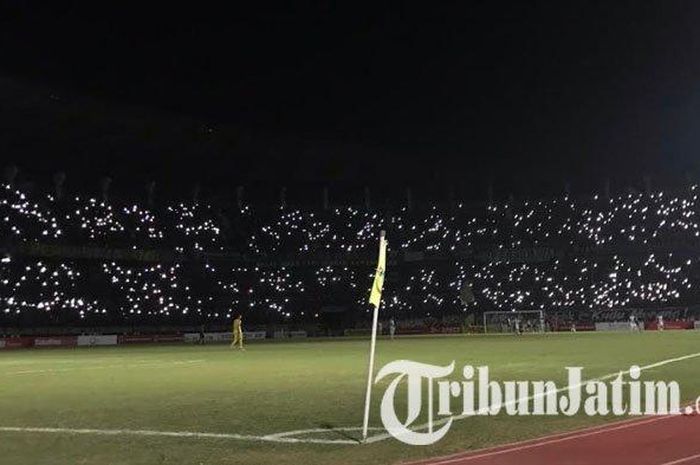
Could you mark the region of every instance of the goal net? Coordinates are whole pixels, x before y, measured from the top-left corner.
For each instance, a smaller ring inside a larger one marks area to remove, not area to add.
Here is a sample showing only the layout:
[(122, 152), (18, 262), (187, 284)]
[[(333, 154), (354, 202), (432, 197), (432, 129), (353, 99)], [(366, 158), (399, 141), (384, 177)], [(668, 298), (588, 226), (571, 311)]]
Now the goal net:
[(529, 310), (525, 311), (494, 311), (484, 312), (483, 317), (483, 325), (484, 333), (540, 333), (545, 331), (544, 311), (540, 310)]

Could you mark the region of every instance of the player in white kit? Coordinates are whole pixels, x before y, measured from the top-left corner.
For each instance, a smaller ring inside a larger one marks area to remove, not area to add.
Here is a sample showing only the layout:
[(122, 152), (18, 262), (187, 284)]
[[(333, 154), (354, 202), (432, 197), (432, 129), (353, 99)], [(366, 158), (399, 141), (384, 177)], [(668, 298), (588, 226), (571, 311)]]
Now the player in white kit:
[(639, 331), (639, 328), (636, 317), (634, 314), (630, 314), (629, 321), (630, 327), (630, 331)]
[(662, 314), (658, 314), (660, 315), (657, 315), (657, 328), (659, 331), (663, 331), (665, 327), (664, 319)]

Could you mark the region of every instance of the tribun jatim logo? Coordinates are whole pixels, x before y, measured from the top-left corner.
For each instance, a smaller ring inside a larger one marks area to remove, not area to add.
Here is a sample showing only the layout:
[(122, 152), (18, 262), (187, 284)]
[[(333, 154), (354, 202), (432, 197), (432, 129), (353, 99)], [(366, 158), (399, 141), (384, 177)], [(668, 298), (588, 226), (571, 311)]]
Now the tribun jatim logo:
[[(639, 381), (642, 369), (635, 365), (628, 370), (583, 382), (583, 367), (566, 367), (568, 384), (560, 389), (554, 381), (491, 381), (488, 366), (464, 366), (459, 380), (447, 378), (454, 374), (455, 361), (444, 367), (400, 359), (386, 365), (376, 375), (375, 384), (394, 375), (384, 393), (381, 403), (381, 418), (386, 431), (400, 441), (412, 445), (427, 445), (435, 443), (446, 435), (454, 420), (475, 416), (493, 416), (504, 412), (508, 415), (576, 415), (583, 408), (585, 415), (659, 415), (689, 413), (700, 411), (700, 397), (694, 406), (680, 409), (680, 385), (674, 381)], [(401, 420), (396, 410), (397, 391), (405, 381), (407, 398), (406, 418)], [(427, 423), (415, 424), (422, 413)], [(437, 393), (437, 407), (434, 401)]]

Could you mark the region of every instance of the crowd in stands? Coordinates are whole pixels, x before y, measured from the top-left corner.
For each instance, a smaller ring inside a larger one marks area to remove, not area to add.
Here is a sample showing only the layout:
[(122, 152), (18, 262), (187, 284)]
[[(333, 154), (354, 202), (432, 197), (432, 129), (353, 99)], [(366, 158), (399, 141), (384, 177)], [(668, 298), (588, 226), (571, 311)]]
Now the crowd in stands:
[(172, 324), (230, 320), (237, 312), (256, 322), (314, 321), (350, 325), (366, 320), (368, 292), (374, 272), (379, 232), (387, 230), (389, 257), (382, 308), (385, 315), (401, 319), (465, 316), (493, 310), (544, 310), (547, 315), (568, 314), (583, 319), (603, 318), (630, 309), (644, 309), (651, 315), (663, 307), (693, 307), (700, 302), (700, 293), (694, 285), (700, 275), (700, 229), (698, 191), (694, 186), (673, 193), (657, 192), (575, 198), (563, 195), (546, 200), (389, 208), (336, 207), (304, 209), (285, 206), (223, 205), (194, 200), (169, 203), (123, 201), (107, 195), (86, 197), (0, 185), (0, 325), (157, 323)]

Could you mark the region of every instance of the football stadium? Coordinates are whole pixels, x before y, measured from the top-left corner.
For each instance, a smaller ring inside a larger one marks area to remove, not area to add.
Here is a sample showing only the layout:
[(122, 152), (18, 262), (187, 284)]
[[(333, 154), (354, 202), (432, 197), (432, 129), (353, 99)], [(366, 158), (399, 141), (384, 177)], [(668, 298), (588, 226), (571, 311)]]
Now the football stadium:
[[(584, 379), (603, 379), (639, 365), (643, 379), (677, 381), (682, 405), (692, 405), (700, 394), (700, 306), (693, 278), (697, 276), (698, 200), (694, 184), (676, 193), (662, 191), (575, 199), (563, 194), (553, 199), (448, 208), (404, 206), (390, 212), (359, 207), (255, 210), (242, 201), (226, 213), (199, 199), (159, 205), (118, 200), (105, 190), (97, 197), (70, 196), (57, 189), (29, 193), (10, 182), (3, 186), (0, 205), (6, 242), (1, 271), (3, 316), (0, 452), (4, 463), (340, 463), (391, 463), (422, 460), (560, 434), (622, 421), (612, 415), (458, 415), (442, 440), (422, 447), (410, 446), (387, 434), (379, 413), (385, 381), (376, 382), (370, 402), (367, 437), (362, 430), (373, 307), (368, 301), (375, 278), (380, 231), (386, 231), (385, 277), (376, 327), (376, 369), (397, 359), (437, 365), (489, 366), (492, 380), (551, 380), (567, 388), (566, 366), (582, 366)], [(699, 419), (685, 414), (650, 424), (643, 413), (624, 430), (588, 439), (612, 454), (624, 453), (639, 434), (660, 437), (681, 429), (673, 441), (665, 439), (643, 456), (663, 459), (695, 451)], [(244, 343), (233, 345), (232, 326), (240, 314)], [(416, 426), (427, 419), (429, 396), (425, 396)], [(407, 409), (405, 392), (396, 396), (397, 412)], [(561, 446), (577, 448), (586, 436)], [(514, 452), (498, 457), (523, 460)], [(462, 412), (457, 399), (452, 414)]]
[(121, 4), (16, 0), (0, 5), (0, 378), (0, 465), (700, 465), (700, 32), (700, 2), (685, 1), (375, 2), (264, 2)]

